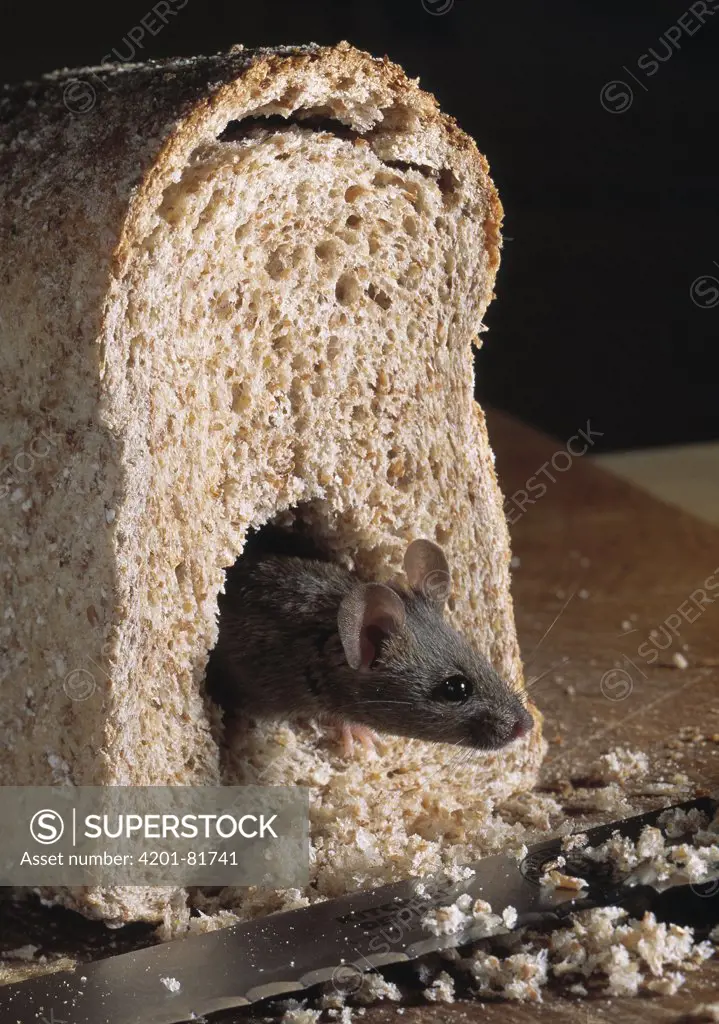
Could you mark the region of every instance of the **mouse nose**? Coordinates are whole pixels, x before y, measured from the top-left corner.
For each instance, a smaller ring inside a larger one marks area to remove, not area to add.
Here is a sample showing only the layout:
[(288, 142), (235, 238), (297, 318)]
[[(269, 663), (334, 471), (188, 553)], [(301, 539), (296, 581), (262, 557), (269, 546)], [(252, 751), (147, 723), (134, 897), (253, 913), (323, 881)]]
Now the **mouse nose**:
[(511, 733), (512, 740), (522, 737), (529, 733), (533, 727), (533, 718), (526, 710), (522, 709), (518, 716)]

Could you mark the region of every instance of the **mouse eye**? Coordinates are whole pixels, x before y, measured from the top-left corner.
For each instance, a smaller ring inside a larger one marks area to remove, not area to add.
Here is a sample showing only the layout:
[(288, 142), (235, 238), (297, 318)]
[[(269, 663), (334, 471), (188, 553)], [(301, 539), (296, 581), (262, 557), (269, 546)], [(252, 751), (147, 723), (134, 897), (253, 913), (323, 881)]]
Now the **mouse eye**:
[(464, 703), (468, 700), (472, 693), (472, 686), (468, 680), (460, 675), (456, 675), (447, 679), (437, 687), (436, 687), (432, 694), (434, 699), (453, 703)]

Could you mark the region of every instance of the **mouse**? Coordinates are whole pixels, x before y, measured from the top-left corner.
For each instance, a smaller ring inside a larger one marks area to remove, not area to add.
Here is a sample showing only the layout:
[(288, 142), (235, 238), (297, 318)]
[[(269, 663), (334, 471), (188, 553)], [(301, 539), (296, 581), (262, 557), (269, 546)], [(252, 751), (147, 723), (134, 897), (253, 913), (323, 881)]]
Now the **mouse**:
[(365, 582), (348, 569), (323, 557), (303, 557), (251, 546), (226, 574), (225, 592), (219, 596), (219, 639), (208, 661), (207, 692), (227, 712), (243, 712), (256, 719), (290, 719), (300, 716), (331, 722), (341, 729), (346, 754), (352, 751), (355, 738), (372, 749), (377, 732), (489, 751), (496, 750), (529, 733), (534, 723), (521, 695), (494, 669), (487, 657), (446, 621), (445, 610), (451, 579), (447, 558), (437, 543), (419, 538), (408, 545), (403, 560), (404, 578), (396, 577), (387, 582)]

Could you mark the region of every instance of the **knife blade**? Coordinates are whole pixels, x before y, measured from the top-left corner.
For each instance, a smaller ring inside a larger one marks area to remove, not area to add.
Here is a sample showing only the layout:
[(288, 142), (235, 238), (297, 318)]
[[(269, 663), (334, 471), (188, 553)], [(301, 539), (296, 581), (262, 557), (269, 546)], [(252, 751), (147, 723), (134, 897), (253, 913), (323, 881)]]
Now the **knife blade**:
[[(363, 972), (392, 963), (411, 960), (427, 953), (472, 942), (487, 935), (486, 926), (478, 921), (451, 933), (435, 935), (422, 926), (423, 918), (434, 909), (454, 903), (463, 893), (489, 902), (496, 913), (511, 905), (518, 912), (515, 927), (561, 920), (573, 911), (622, 902), (629, 891), (623, 880), (612, 878), (604, 867), (578, 853), (562, 853), (562, 836), (532, 845), (521, 862), (507, 855), (490, 856), (470, 865), (475, 874), (460, 883), (440, 878), (410, 879), (296, 910), (280, 913), (207, 934), (188, 937), (78, 966), (74, 972), (54, 973), (0, 988), (2, 1020), (18, 1024), (178, 1024), (206, 1015), (243, 1006), (267, 997), (291, 994), (329, 980), (348, 993), (359, 987)], [(645, 825), (654, 825), (663, 809), (585, 830), (590, 845), (598, 846), (616, 833), (636, 841)], [(566, 857), (566, 871), (587, 880), (583, 890), (551, 889), (538, 883), (545, 865), (561, 854)], [(712, 816), (718, 803), (706, 797), (676, 805), (685, 810), (696, 808)]]

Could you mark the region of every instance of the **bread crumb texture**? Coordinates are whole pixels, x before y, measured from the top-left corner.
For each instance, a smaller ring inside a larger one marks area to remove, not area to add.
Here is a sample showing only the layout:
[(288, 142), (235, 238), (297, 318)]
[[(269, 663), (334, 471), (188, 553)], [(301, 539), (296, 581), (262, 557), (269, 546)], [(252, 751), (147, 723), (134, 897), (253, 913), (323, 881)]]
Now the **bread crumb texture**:
[[(482, 853), (481, 823), (497, 800), (531, 787), (543, 749), (539, 722), (528, 739), (501, 753), (459, 760), (453, 748), (389, 739), (380, 761), (342, 761), (312, 726), (247, 726), (228, 748), (202, 689), (207, 655), (217, 639), (217, 601), (225, 568), (241, 554), (247, 531), (298, 507), (309, 528), (364, 578), (383, 578), (398, 570), (408, 540), (433, 536), (447, 551), (454, 574), (450, 615), (518, 686), (523, 685), (509, 591), (509, 542), (482, 413), (473, 400), (473, 345), (489, 302), (498, 262), (501, 207), (478, 148), (397, 65), (342, 45), (231, 52), (210, 57), (60, 72), (3, 91), (0, 136), (0, 244), (6, 256), (0, 323), (2, 513), (0, 517), (0, 675), (2, 682), (0, 784), (203, 784), (250, 781), (307, 785), (312, 789), (312, 893), (321, 898)], [(60, 901), (110, 921), (176, 919), (185, 894), (128, 888), (63, 891)], [(67, 82), (92, 72), (97, 103), (87, 114), (73, 114), (62, 102)], [(247, 895), (254, 914), (308, 897)]]

